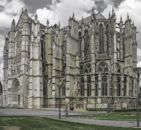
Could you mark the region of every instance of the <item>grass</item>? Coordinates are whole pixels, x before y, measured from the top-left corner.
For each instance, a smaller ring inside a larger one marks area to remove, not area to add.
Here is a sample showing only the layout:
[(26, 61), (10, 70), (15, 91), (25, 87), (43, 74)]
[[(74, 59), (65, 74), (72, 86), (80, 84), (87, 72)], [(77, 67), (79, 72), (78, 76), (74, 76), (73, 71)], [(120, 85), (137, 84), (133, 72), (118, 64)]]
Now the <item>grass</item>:
[(130, 121), (135, 121), (137, 117), (136, 116), (136, 112), (112, 112), (112, 113), (98, 114), (94, 114), (83, 116), (82, 114), (81, 118), (98, 119), (96, 120), (121, 120), (125, 121), (123, 120)]
[(13, 126), (20, 127), (20, 130), (134, 130), (134, 128), (124, 128), (110, 127), (98, 126), (82, 124), (77, 123), (73, 123), (61, 121), (45, 118), (33, 117), (0, 117), (0, 130), (3, 130), (3, 126), (10, 126), (8, 127)]

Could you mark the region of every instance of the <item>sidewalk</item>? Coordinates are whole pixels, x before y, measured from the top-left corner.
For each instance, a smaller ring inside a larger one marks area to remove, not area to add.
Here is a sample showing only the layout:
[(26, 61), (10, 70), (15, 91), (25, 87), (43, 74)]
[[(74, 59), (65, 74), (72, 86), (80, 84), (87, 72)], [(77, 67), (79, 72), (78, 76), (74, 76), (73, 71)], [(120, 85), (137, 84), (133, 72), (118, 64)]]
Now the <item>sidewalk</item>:
[[(78, 123), (87, 124), (92, 125), (107, 126), (117, 127), (132, 128), (137, 128), (137, 124), (136, 121), (119, 121), (105, 120), (99, 120), (91, 119), (87, 119), (76, 117), (62, 117), (61, 120), (64, 121)], [(53, 116), (48, 118), (55, 119), (59, 120), (58, 117), (55, 116), (54, 118)], [(140, 123), (140, 130), (141, 128), (141, 121)]]

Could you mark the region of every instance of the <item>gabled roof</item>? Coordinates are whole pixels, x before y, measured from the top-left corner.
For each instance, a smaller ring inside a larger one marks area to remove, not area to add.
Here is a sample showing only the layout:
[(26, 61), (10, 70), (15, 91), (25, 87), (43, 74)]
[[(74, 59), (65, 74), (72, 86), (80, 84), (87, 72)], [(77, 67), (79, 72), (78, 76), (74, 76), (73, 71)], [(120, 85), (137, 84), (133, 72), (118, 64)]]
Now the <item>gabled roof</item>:
[(96, 15), (96, 19), (107, 19), (100, 13), (99, 13)]
[[(106, 19), (103, 15), (102, 13), (97, 13), (95, 16), (97, 20), (106, 20)], [(90, 17), (87, 17), (83, 19), (84, 23), (90, 23), (92, 18), (92, 16), (88, 16)], [(81, 23), (82, 21), (83, 20), (78, 21)]]

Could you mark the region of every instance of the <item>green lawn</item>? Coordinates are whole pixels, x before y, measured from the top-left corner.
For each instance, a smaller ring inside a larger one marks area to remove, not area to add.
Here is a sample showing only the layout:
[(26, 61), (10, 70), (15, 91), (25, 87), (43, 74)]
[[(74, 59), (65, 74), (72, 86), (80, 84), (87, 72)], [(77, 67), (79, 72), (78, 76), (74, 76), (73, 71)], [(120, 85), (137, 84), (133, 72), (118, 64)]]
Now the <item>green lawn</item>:
[(81, 118), (98, 119), (96, 120), (123, 120), (124, 122), (124, 120), (128, 121), (132, 121), (136, 120), (137, 116), (136, 118), (136, 112), (114, 112), (112, 113), (98, 114), (94, 114), (83, 116), (82, 114)]
[(46, 118), (32, 117), (0, 117), (0, 130), (3, 130), (3, 126), (16, 126), (22, 128), (19, 130), (135, 130), (132, 128), (117, 128), (100, 126), (88, 125), (81, 124), (77, 123), (64, 122), (62, 121), (54, 120)]

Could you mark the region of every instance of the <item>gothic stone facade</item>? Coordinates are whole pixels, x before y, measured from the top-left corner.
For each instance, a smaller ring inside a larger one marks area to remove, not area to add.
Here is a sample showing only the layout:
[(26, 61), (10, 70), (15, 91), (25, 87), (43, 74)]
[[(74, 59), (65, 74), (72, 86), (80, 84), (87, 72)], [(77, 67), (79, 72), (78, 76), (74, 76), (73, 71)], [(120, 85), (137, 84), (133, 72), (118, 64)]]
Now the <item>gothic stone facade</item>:
[(130, 101), (128, 99), (135, 97), (137, 92), (137, 78), (136, 74), (137, 54), (136, 28), (128, 15), (127, 20), (123, 23), (122, 18), (118, 24), (116, 21), (116, 15), (113, 9), (112, 15), (109, 15), (109, 18), (105, 18), (101, 13), (92, 12), (92, 15), (79, 21), (76, 20), (74, 15), (68, 19), (68, 26), (60, 28), (60, 24), (52, 26), (49, 26), (49, 20), (46, 26), (39, 23), (37, 15), (36, 15), (34, 20), (29, 17), (26, 9), (23, 9), (17, 25), (13, 19), (10, 31), (6, 37), (4, 51), (4, 90), (3, 95), (4, 105), (11, 107), (37, 108), (46, 107), (58, 107), (59, 93), (59, 88), (60, 86), (61, 101), (62, 107), (67, 105), (71, 108), (94, 108), (107, 107), (108, 102), (112, 102), (113, 105), (118, 105), (122, 103), (122, 106), (129, 106)]

